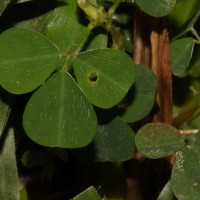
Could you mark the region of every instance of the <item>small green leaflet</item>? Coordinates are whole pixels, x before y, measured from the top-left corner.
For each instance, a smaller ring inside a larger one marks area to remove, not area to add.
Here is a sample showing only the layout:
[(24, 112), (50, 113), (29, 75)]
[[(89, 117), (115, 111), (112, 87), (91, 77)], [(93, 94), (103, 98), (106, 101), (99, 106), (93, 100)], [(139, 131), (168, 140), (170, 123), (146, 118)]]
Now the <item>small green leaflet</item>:
[(170, 50), (172, 66), (172, 71), (174, 75), (179, 76), (183, 75), (187, 68), (188, 68), (190, 61), (192, 57), (194, 45), (195, 44), (195, 40), (193, 38), (189, 38), (189, 37), (187, 38), (183, 38), (173, 41), (170, 45)]
[(149, 158), (156, 159), (160, 158), (165, 157), (176, 152), (180, 149), (185, 145), (184, 139), (181, 135), (177, 129), (167, 124), (161, 123), (149, 123), (140, 128), (137, 134), (135, 140), (138, 151), (144, 156)]
[[(126, 96), (124, 100), (121, 104), (120, 109), (122, 112), (121, 117), (127, 122), (134, 122), (138, 121), (142, 119), (148, 115), (152, 109), (155, 102), (155, 96), (157, 88), (157, 80), (155, 74), (148, 68), (142, 65), (137, 65), (136, 68), (136, 79), (135, 83), (132, 87), (129, 92)], [(128, 105), (123, 106), (123, 102)]]

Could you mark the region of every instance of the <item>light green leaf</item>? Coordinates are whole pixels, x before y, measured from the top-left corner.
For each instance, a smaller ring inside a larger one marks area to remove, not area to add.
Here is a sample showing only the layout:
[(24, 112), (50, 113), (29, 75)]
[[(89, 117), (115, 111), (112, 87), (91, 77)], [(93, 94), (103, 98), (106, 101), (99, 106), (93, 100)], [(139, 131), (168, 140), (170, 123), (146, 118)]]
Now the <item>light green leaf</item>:
[(168, 182), (162, 190), (157, 199), (158, 200), (176, 200), (176, 199), (171, 188), (171, 183), (169, 180)]
[(11, 109), (11, 104), (12, 104), (14, 100), (14, 96), (9, 93), (8, 93), (0, 87), (0, 138), (2, 134), (6, 125), (7, 121), (8, 120)]
[(0, 62), (0, 85), (7, 90), (12, 93), (19, 94), (26, 93), (31, 91), (35, 89), (45, 81), (55, 69), (59, 60), (59, 53), (56, 47), (45, 37), (37, 32), (31, 30), (19, 28), (13, 28), (3, 32), (0, 36), (0, 55), (1, 53)]
[(191, 1), (185, 0), (178, 0), (173, 10), (168, 16), (171, 22), (173, 20), (173, 31), (177, 31), (175, 30), (174, 29), (178, 28), (179, 36), (183, 34), (193, 27), (197, 20), (199, 16), (200, 12), (200, 1), (198, 0), (189, 0)]
[(28, 196), (26, 186), (22, 183), (20, 183), (20, 187), (19, 196), (19, 200), (28, 200)]
[(200, 169), (199, 165), (200, 161), (200, 134), (195, 134), (197, 135), (192, 135), (188, 136), (185, 138), (186, 142), (187, 145), (178, 152), (176, 158), (172, 171), (172, 175), (171, 179), (172, 189), (177, 199), (184, 200), (199, 200), (200, 194)]
[(55, 147), (72, 148), (76, 148), (80, 147), (85, 146), (91, 142), (96, 135), (97, 127), (97, 122), (95, 113), (92, 107), (75, 82), (69, 74), (64, 72), (58, 72), (53, 76), (43, 85), (35, 92), (29, 101), (24, 112), (23, 119), (23, 125), (26, 132), (29, 137), (35, 142), (44, 146)]
[(192, 55), (195, 42), (196, 41), (192, 38), (182, 38), (178, 40), (176, 40), (170, 44), (170, 50), (172, 66), (172, 71), (174, 75), (178, 76), (183, 75), (184, 71), (185, 72), (189, 65)]
[(12, 3), (12, 0), (1, 0), (0, 3), (0, 16), (1, 16), (3, 12), (6, 8), (11, 1)]
[(150, 112), (155, 102), (155, 95), (157, 88), (157, 81), (156, 77), (152, 71), (148, 68), (144, 66), (140, 65), (136, 67), (136, 79), (135, 83), (129, 92), (126, 98), (125, 99), (126, 103), (125, 104), (128, 104), (127, 108), (126, 105), (125, 106), (125, 108), (123, 112), (122, 117), (126, 122), (135, 122), (140, 120), (147, 116)]
[(102, 200), (97, 191), (92, 185), (91, 187), (90, 187), (72, 199), (77, 200)]
[(73, 65), (75, 74), (78, 84), (82, 89), (84, 93), (90, 102), (97, 107), (106, 108), (112, 107), (121, 101), (135, 81), (135, 66), (132, 61), (130, 57), (125, 53), (121, 51), (113, 49), (99, 49), (97, 50), (89, 51), (79, 54), (75, 59)]
[(93, 144), (95, 153), (95, 157), (96, 161), (102, 161), (100, 162), (111, 161), (111, 162), (124, 161), (130, 159), (134, 156), (136, 150), (135, 145), (135, 135), (131, 128), (124, 122), (118, 117), (116, 117), (116, 118), (109, 122), (109, 123), (102, 125), (99, 126), (96, 137)]
[(173, 9), (176, 3), (176, 0), (144, 0), (135, 0), (135, 2), (141, 9), (142, 10), (146, 13), (150, 15), (155, 17), (159, 17), (164, 16), (170, 13)]
[(149, 158), (156, 159), (160, 158), (165, 157), (173, 153), (177, 152), (180, 148), (184, 146), (184, 139), (181, 135), (177, 129), (169, 125), (162, 123), (152, 123), (144, 125), (141, 129), (140, 128), (136, 136), (135, 140), (138, 151), (144, 156)]
[(13, 129), (10, 129), (5, 136), (6, 137), (1, 137), (1, 143), (0, 150), (1, 148), (0, 157), (0, 199), (3, 200), (18, 200), (19, 198), (19, 185), (17, 168), (16, 161), (15, 153), (15, 148), (14, 133)]

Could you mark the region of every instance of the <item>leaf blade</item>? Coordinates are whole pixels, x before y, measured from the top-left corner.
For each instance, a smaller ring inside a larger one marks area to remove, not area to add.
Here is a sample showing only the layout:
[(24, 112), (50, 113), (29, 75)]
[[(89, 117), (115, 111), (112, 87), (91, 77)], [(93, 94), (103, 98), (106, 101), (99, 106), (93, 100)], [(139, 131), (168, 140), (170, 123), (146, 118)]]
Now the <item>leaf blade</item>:
[[(7, 134), (4, 141), (3, 145), (1, 146), (0, 159), (0, 180), (1, 178), (0, 185), (0, 199), (5, 200), (18, 200), (19, 192), (19, 186), (17, 168), (15, 154), (15, 150), (14, 133), (13, 129), (10, 129)], [(3, 139), (1, 136), (1, 140)]]
[(126, 94), (134, 82), (135, 80), (135, 66), (129, 56), (123, 52), (118, 50), (112, 49), (99, 49), (96, 50), (85, 52), (78, 55), (75, 59), (73, 63), (76, 78), (79, 85), (83, 90), (84, 93), (90, 102), (94, 105), (98, 107), (105, 108), (109, 108), (119, 103)]
[(45, 81), (55, 69), (60, 58), (59, 52), (57, 48), (45, 37), (37, 32), (28, 29), (18, 28), (11, 28), (1, 34), (0, 39), (0, 51), (1, 55), (0, 60), (0, 82), (3, 88), (14, 94), (21, 94), (29, 92), (35, 89)]
[(85, 146), (92, 141), (96, 134), (96, 130), (97, 126), (96, 116), (92, 107), (74, 81), (70, 75), (64, 72), (57, 72), (54, 76), (49, 79), (46, 83), (35, 92), (29, 101), (24, 112), (23, 119), (23, 125), (26, 132), (31, 139), (40, 144), (44, 146), (56, 147), (71, 148), (76, 148), (80, 147)]
[(162, 158), (167, 156), (178, 151), (178, 150), (184, 146), (184, 139), (181, 135), (178, 130), (173, 127), (163, 123), (151, 123), (144, 125), (138, 132), (135, 139), (136, 141), (136, 145), (139, 152), (146, 157), (154, 159)]

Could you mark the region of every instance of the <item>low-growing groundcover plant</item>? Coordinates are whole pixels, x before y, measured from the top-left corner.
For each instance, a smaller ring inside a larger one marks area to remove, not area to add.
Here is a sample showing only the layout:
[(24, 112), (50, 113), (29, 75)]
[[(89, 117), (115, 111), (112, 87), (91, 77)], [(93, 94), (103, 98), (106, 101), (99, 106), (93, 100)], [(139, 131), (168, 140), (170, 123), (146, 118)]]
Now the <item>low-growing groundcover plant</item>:
[(148, 0), (31, 0), (0, 0), (0, 124), (0, 200), (52, 199), (59, 200), (64, 199), (87, 200), (116, 199), (138, 200), (142, 199), (173, 200), (198, 200), (200, 196), (200, 137), (198, 131), (200, 127), (199, 108), (200, 77), (199, 62), (199, 26), (200, 4), (198, 0)]

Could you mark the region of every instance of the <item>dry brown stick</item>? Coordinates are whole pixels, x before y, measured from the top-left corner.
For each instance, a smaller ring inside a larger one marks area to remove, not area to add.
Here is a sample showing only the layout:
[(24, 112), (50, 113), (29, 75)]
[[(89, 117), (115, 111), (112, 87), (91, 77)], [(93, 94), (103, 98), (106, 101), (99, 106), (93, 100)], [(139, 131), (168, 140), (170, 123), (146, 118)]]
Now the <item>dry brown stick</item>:
[(166, 26), (165, 19), (163, 18), (157, 18), (159, 19), (154, 19), (154, 21), (150, 38), (151, 42), (151, 55), (152, 53), (151, 62), (151, 66), (152, 72), (153, 70), (156, 75), (158, 80), (158, 87), (156, 99), (158, 106), (158, 111), (154, 117), (153, 121), (156, 122), (163, 122), (168, 124), (172, 124), (172, 74), (171, 69), (170, 54), (169, 43), (168, 32)]
[[(158, 81), (158, 88), (156, 98), (156, 102), (158, 106), (158, 112), (156, 112), (153, 118), (153, 122), (162, 122), (172, 124), (172, 80), (170, 60), (169, 44), (168, 34), (164, 18), (154, 18), (148, 15), (137, 9), (135, 13), (134, 28), (134, 38), (133, 42), (134, 48), (133, 53), (133, 57), (135, 64), (142, 64), (150, 68), (156, 74)], [(148, 187), (142, 186), (137, 182), (150, 183), (146, 185), (152, 185), (156, 184), (150, 181), (153, 176), (152, 171), (144, 177), (145, 176), (138, 175), (138, 170), (141, 174), (141, 167), (144, 163), (134, 158), (132, 162), (132, 173), (129, 173), (130, 177), (128, 177), (127, 182), (128, 185), (127, 200), (132, 200), (149, 199), (153, 198), (153, 191)], [(164, 159), (162, 162), (161, 174), (169, 175), (170, 159), (168, 160)], [(145, 167), (153, 169), (155, 167), (156, 163), (148, 159), (145, 164), (149, 165)], [(145, 189), (147, 194), (146, 198), (143, 194)], [(160, 184), (160, 182), (167, 181), (162, 179), (163, 180), (158, 180)], [(143, 124), (147, 121), (142, 121)]]

